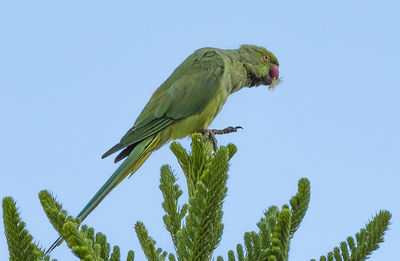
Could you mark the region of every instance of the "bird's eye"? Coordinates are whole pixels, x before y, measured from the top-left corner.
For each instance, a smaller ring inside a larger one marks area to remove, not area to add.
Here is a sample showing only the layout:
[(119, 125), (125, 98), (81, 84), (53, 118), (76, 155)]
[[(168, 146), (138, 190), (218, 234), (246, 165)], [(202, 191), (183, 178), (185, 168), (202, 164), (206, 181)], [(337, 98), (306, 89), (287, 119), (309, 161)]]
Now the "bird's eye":
[(270, 56), (266, 54), (266, 55), (263, 56), (264, 61), (268, 61), (269, 63), (270, 59)]

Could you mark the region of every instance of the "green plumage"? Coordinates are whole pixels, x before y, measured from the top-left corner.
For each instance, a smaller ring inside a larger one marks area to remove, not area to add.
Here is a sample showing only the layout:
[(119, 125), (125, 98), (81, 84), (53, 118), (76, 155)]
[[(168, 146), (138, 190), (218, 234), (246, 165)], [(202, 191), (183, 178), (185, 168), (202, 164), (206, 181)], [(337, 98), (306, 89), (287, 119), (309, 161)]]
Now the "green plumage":
[[(231, 50), (224, 50), (213, 48), (203, 48), (196, 51), (177, 67), (171, 75), (154, 93), (134, 124), (121, 139), (119, 143), (103, 154), (102, 159), (118, 151), (122, 150), (114, 161), (118, 161), (126, 157), (126, 159), (100, 189), (78, 215), (78, 219), (82, 221), (101, 201), (105, 196), (129, 174), (133, 174), (149, 156), (152, 152), (171, 140), (182, 138), (200, 130), (208, 128), (225, 103), (228, 95), (239, 90), (244, 87), (251, 87), (261, 85), (268, 85), (278, 78), (278, 61), (272, 53), (262, 47), (243, 45), (239, 49)], [(50, 247), (49, 252), (61, 242), (61, 238)]]

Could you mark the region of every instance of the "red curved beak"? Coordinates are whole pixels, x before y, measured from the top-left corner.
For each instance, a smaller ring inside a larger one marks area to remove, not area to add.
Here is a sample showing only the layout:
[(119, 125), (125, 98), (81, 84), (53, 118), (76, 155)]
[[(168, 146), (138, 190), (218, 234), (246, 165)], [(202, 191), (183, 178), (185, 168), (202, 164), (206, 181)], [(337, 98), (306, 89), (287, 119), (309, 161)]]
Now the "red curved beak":
[(279, 77), (279, 69), (277, 65), (276, 65), (272, 67), (269, 72), (270, 77), (274, 79), (278, 79)]

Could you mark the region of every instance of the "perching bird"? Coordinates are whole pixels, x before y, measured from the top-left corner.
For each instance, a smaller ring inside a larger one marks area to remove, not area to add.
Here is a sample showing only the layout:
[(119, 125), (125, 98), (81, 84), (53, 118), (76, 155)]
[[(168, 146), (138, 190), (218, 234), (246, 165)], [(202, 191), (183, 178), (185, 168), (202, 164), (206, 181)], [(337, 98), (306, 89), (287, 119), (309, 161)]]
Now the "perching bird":
[[(196, 132), (205, 132), (225, 103), (228, 96), (244, 87), (252, 87), (262, 85), (273, 85), (279, 78), (278, 61), (276, 57), (265, 48), (249, 45), (242, 45), (239, 49), (231, 50), (224, 50), (213, 48), (203, 48), (196, 51), (186, 59), (154, 93), (134, 124), (121, 139), (120, 142), (103, 154), (102, 159), (121, 150), (114, 160), (116, 162), (126, 158), (77, 216), (78, 221), (83, 221), (105, 197), (115, 187), (128, 175), (132, 175), (139, 168), (152, 152), (171, 140), (182, 138)], [(61, 236), (48, 250), (46, 255), (62, 242)], [(229, 127), (225, 132), (236, 131), (236, 128)], [(212, 136), (213, 132), (206, 133)]]

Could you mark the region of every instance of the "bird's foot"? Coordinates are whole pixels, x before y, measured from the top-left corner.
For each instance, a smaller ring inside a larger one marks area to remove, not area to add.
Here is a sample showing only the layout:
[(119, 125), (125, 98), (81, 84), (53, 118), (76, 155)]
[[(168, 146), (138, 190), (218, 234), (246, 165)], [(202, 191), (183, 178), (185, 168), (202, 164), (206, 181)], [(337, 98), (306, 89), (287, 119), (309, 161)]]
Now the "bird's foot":
[(229, 134), (227, 133), (237, 132), (238, 129), (244, 129), (240, 126), (233, 127), (231, 126), (221, 130), (213, 129), (199, 130), (198, 132), (202, 134), (203, 136), (203, 140), (205, 140), (209, 139), (211, 142), (213, 146), (214, 152), (216, 151), (218, 147), (217, 144), (217, 140), (215, 136), (216, 135)]

